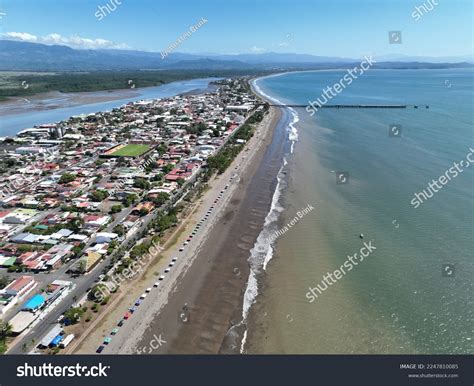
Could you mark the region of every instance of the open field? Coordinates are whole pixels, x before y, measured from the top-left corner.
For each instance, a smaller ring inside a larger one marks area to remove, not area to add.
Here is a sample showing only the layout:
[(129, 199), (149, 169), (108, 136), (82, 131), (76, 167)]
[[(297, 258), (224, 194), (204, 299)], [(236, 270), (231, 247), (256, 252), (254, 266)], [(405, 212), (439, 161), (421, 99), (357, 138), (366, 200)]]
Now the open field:
[(129, 144), (111, 153), (110, 152), (110, 156), (117, 156), (130, 157), (139, 156), (145, 153), (151, 149), (150, 145), (142, 144)]

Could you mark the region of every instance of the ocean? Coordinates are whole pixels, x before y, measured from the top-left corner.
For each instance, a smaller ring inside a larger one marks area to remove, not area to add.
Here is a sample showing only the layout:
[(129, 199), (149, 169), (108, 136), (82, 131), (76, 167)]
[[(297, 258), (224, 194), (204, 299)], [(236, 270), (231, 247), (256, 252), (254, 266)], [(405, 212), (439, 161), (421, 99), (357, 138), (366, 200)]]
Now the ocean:
[[(474, 86), (472, 69), (438, 70), (368, 70), (327, 104), (390, 104), (429, 105), (429, 109), (320, 109), (313, 117), (303, 108), (286, 108), (288, 147), (275, 183), (276, 187), (270, 212), (249, 258), (251, 269), (243, 304), (243, 317), (247, 327), (241, 351), (247, 353), (335, 353), (390, 354), (403, 353), (450, 354), (473, 353), (474, 303), (472, 296), (474, 287), (473, 240), (474, 167), (470, 163), (474, 156), (473, 119)], [(324, 88), (339, 81), (346, 71), (327, 71), (291, 73), (258, 79), (253, 86), (262, 93), (280, 103), (306, 105), (320, 96)], [(369, 244), (373, 247), (369, 255), (356, 263), (348, 263)], [(428, 187), (432, 180), (442, 181), (436, 190)], [(302, 211), (310, 205), (314, 210)]]

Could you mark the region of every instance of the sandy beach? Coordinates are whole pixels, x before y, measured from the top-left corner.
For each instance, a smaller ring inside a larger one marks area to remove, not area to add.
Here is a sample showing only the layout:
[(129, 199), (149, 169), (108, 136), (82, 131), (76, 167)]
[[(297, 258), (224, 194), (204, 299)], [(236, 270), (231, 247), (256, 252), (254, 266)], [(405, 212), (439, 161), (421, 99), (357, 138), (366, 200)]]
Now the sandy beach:
[[(279, 149), (271, 146), (275, 139), (275, 128), (280, 121), (281, 113), (279, 109), (271, 108), (247, 146), (224, 173), (210, 182), (210, 188), (195, 204), (191, 213), (176, 232), (172, 245), (163, 252), (161, 258), (154, 261), (143, 276), (121, 288), (121, 297), (81, 343), (71, 351), (80, 354), (93, 353), (139, 296), (158, 279), (173, 257), (177, 257), (177, 262), (158, 287), (152, 290), (130, 319), (125, 322), (103, 353), (200, 353), (239, 352), (237, 341), (241, 342), (235, 329), (228, 330), (241, 319), (242, 302), (249, 271), (247, 260), (269, 207), (273, 189), (278, 162), (273, 162), (269, 154), (279, 154)], [(182, 252), (177, 251), (203, 218), (205, 219), (197, 233)], [(167, 343), (151, 349), (150, 343), (157, 336)], [(278, 146), (284, 146), (281, 132), (277, 141)]]

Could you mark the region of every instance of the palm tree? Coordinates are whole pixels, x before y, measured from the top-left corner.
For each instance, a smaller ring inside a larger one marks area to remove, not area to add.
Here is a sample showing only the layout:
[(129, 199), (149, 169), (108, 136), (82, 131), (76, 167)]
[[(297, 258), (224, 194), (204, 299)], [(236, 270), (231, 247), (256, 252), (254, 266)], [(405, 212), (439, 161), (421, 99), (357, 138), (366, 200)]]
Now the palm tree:
[(3, 339), (12, 334), (12, 327), (10, 323), (6, 322), (0, 320), (0, 338)]

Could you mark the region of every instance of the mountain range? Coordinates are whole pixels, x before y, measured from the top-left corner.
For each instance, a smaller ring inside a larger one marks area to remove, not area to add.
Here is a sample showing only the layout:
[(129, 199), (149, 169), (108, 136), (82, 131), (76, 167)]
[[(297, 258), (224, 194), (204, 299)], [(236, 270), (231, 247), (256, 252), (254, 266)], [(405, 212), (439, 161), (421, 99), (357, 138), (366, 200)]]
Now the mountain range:
[[(203, 54), (171, 53), (163, 59), (161, 53), (129, 50), (105, 49), (92, 50), (76, 49), (60, 45), (47, 45), (43, 44), (8, 40), (0, 40), (0, 70), (5, 71), (91, 71), (114, 70), (180, 70), (193, 69), (222, 70), (239, 70), (308, 69), (345, 67), (361, 61), (357, 58), (331, 57), (306, 54), (284, 53), (232, 54)], [(473, 58), (469, 56), (449, 57), (417, 57), (394, 54), (390, 55), (373, 56), (377, 61), (376, 67), (383, 68), (432, 68), (473, 66)]]

